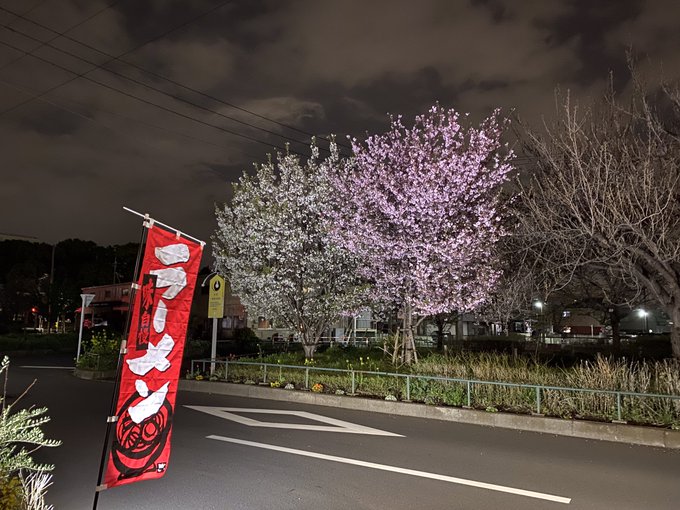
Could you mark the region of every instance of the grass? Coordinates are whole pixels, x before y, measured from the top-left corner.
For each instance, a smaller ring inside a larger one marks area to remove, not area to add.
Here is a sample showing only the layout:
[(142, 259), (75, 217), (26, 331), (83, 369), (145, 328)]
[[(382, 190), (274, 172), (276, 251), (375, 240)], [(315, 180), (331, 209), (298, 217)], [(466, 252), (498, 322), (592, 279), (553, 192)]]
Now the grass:
[[(467, 406), (467, 383), (426, 378), (435, 377), (544, 386), (680, 396), (680, 363), (676, 360), (650, 362), (598, 357), (593, 361), (583, 361), (569, 368), (554, 367), (533, 358), (494, 353), (464, 353), (448, 356), (430, 354), (411, 367), (394, 368), (381, 351), (356, 348), (341, 349), (336, 347), (319, 354), (312, 360), (305, 360), (303, 353), (282, 353), (242, 360), (269, 363), (279, 367), (268, 367), (266, 375), (262, 366), (230, 365), (226, 378), (223, 365), (218, 371), (218, 379), (233, 382), (277, 382), (280, 388), (291, 382), (297, 388), (308, 388), (317, 383), (322, 384), (326, 393), (345, 392), (375, 398), (395, 397), (403, 401), (407, 397), (406, 378), (383, 374), (387, 372), (421, 377), (411, 377), (408, 392), (411, 401), (434, 405)], [(540, 391), (540, 412), (548, 416), (605, 421), (618, 419), (616, 395), (550, 389)], [(535, 388), (502, 386), (491, 384), (475, 383), (471, 385), (470, 404), (476, 409), (525, 413), (536, 412), (538, 402)], [(647, 396), (625, 396), (621, 397), (621, 418), (629, 423), (680, 428), (680, 401)], [(323, 371), (323, 367), (355, 371), (354, 384), (350, 373)], [(285, 368), (284, 365), (295, 365), (297, 369)], [(310, 368), (306, 379), (305, 366)], [(377, 375), (364, 372), (384, 372)]]

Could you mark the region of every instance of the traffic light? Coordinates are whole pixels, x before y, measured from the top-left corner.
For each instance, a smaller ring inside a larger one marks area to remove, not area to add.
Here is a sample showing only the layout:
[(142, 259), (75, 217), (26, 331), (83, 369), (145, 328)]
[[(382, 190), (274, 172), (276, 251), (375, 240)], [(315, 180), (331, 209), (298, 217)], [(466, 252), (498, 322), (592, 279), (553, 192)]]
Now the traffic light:
[(35, 314), (36, 313), (38, 312), (38, 308), (34, 306), (34, 307), (31, 308), (31, 312)]

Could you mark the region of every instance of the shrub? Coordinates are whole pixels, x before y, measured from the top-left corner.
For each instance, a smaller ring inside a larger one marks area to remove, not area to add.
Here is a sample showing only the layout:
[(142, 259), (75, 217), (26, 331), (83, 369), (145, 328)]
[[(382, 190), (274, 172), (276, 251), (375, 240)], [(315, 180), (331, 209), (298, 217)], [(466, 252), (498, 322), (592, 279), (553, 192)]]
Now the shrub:
[(77, 367), (81, 369), (92, 370), (110, 370), (116, 368), (119, 356), (121, 343), (121, 337), (109, 336), (105, 330), (101, 332), (93, 333), (89, 349), (78, 359)]
[[(44, 474), (52, 470), (54, 466), (35, 462), (31, 455), (40, 447), (58, 447), (62, 442), (45, 438), (41, 427), (49, 421), (46, 408), (13, 409), (22, 397), (8, 406), (5, 400), (5, 388), (0, 399), (2, 409), (0, 413), (0, 508), (7, 509), (25, 508), (30, 509), (47, 508), (44, 503), (44, 494), (49, 482), (49, 476)], [(0, 365), (0, 375), (6, 374), (9, 367), (9, 360), (6, 356)]]

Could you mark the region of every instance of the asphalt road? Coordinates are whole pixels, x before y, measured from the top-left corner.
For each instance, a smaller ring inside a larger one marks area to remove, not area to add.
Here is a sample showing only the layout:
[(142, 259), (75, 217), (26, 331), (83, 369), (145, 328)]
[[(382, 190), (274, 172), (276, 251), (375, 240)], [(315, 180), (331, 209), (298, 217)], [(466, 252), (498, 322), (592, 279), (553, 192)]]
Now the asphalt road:
[[(315, 509), (514, 509), (677, 510), (680, 506), (680, 451), (643, 447), (412, 418), (264, 400), (181, 392), (178, 398), (172, 442), (173, 450), (167, 474), (161, 479), (114, 488), (101, 493), (98, 509)], [(74, 510), (91, 508), (113, 383), (78, 380), (67, 370), (52, 368), (20, 368), (36, 361), (16, 360), (11, 367), (9, 393), (16, 395), (30, 380), (37, 379), (24, 402), (49, 406), (52, 421), (45, 427), (49, 436), (63, 440), (60, 448), (40, 450), (38, 460), (57, 464), (48, 499), (57, 509)]]

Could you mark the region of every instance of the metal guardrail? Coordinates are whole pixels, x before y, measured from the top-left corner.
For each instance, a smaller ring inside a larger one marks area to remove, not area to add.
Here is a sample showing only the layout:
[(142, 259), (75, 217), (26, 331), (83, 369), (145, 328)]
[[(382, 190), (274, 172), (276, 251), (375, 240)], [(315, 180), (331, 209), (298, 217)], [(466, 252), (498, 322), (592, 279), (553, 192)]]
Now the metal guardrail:
[(517, 388), (528, 389), (535, 392), (535, 414), (542, 415), (542, 397), (546, 391), (556, 391), (598, 395), (616, 396), (616, 422), (625, 423), (622, 417), (622, 401), (623, 397), (654, 398), (680, 402), (680, 395), (674, 395), (628, 392), (629, 391), (591, 389), (504, 382), (432, 376), (334, 368), (277, 364), (260, 362), (253, 362), (222, 360), (200, 359), (191, 361), (192, 374), (196, 372), (196, 367), (200, 365), (203, 373), (211, 369), (211, 365), (218, 366), (224, 365), (224, 381), (228, 380), (230, 366), (253, 366), (260, 367), (263, 383), (268, 384), (268, 376), (278, 370), (280, 378), (282, 370), (300, 370), (305, 372), (305, 389), (309, 389), (310, 372), (321, 372), (342, 373), (351, 378), (351, 395), (356, 394), (357, 386), (357, 378), (365, 376), (375, 376), (400, 378), (405, 380), (405, 401), (411, 401), (411, 391), (413, 381), (421, 380), (463, 384), (466, 389), (466, 408), (472, 408), (473, 400), (473, 390), (476, 385), (485, 385), (509, 388)]

